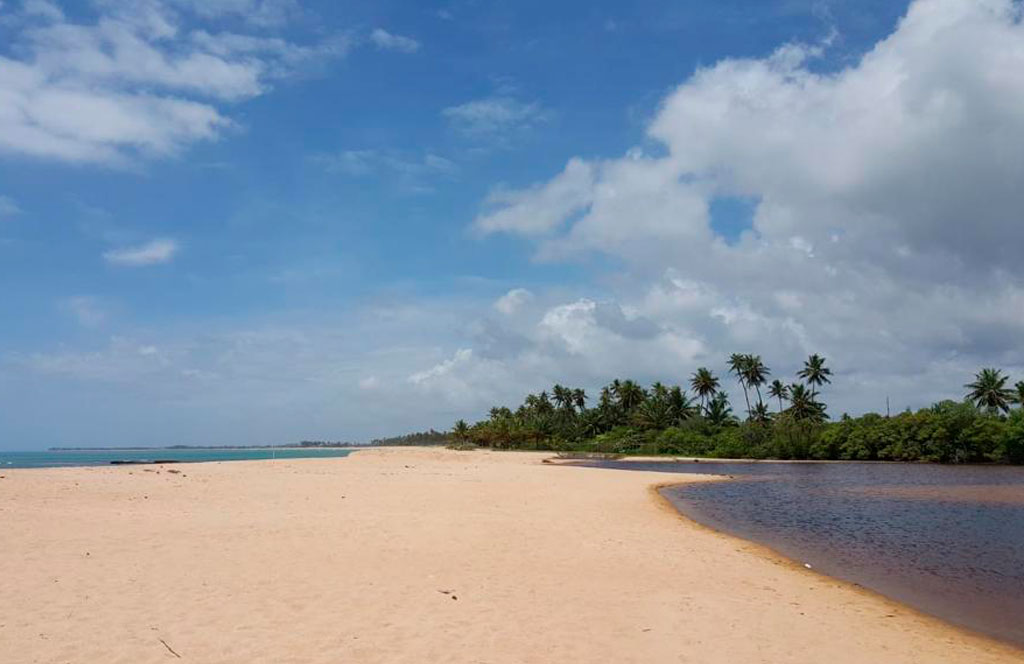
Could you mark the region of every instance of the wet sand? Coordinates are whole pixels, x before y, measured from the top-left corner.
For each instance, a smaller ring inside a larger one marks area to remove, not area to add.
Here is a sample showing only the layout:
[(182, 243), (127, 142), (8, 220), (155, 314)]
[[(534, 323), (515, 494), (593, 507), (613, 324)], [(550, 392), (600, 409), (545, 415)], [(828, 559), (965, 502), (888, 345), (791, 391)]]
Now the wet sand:
[(1024, 652), (974, 635), (774, 557), (763, 548), (710, 531), (680, 516), (652, 487), (683, 481), (709, 481), (706, 477), (568, 467), (541, 463), (545, 455), (385, 448), (336, 459), (211, 463), (146, 469), (138, 467), (7, 470), (0, 481), (0, 650), (4, 663), (39, 662), (603, 662), (1021, 662)]

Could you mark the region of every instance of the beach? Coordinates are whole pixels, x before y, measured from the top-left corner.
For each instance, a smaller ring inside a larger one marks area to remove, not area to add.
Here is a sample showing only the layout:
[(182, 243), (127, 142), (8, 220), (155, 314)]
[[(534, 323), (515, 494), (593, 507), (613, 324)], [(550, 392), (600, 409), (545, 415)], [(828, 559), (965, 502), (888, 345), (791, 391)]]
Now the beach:
[(391, 448), (360, 451), (346, 458), (0, 471), (0, 658), (4, 663), (279, 662), (865, 662), (1021, 662), (1022, 651), (963, 631), (856, 587), (817, 574), (755, 545), (706, 529), (678, 514), (655, 490), (666, 483), (717, 481), (705, 476), (570, 467), (543, 462), (550, 454)]

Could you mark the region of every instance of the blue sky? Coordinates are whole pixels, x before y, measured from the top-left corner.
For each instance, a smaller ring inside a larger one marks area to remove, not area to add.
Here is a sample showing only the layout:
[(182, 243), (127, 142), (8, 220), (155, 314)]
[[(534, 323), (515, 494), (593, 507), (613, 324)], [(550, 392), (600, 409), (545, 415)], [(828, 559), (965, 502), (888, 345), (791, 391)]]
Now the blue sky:
[[(783, 374), (809, 352), (830, 353), (838, 372), (834, 410), (878, 408), (880, 390), (914, 407), (958, 387), (979, 362), (1020, 369), (1021, 279), (1003, 240), (1013, 237), (1020, 160), (1019, 77), (999, 54), (966, 50), (977, 42), (1021, 47), (1020, 6), (1008, 0), (892, 2), (607, 2), (301, 3), (288, 0), (177, 0), (56, 2), (3, 0), (0, 20), (0, 448), (29, 448), (57, 444), (286, 442), (303, 438), (355, 439), (438, 425), (558, 380), (594, 388), (621, 373), (679, 383), (701, 363), (722, 370), (728, 351), (759, 352)], [(849, 320), (881, 336), (843, 336)], [(969, 212), (977, 231), (964, 238), (962, 218)], [(831, 290), (804, 270), (839, 280)], [(972, 166), (999, 150), (991, 170)], [(953, 317), (943, 302), (965, 303)]]

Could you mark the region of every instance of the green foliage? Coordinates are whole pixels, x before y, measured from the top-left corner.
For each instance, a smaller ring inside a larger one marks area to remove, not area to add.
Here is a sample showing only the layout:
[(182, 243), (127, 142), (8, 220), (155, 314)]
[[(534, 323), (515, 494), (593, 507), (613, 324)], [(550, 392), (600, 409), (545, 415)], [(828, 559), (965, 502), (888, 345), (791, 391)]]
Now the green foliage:
[[(980, 371), (965, 402), (944, 401), (916, 412), (907, 411), (891, 417), (870, 413), (854, 418), (845, 415), (838, 421), (829, 423), (826, 406), (820, 399), (819, 390), (830, 383), (833, 375), (820, 355), (811, 355), (798, 374), (804, 383), (766, 382), (771, 373), (756, 354), (734, 354), (729, 360), (730, 370), (744, 388), (747, 418), (742, 422), (735, 416), (727, 394), (721, 390), (719, 380), (708, 368), (700, 368), (689, 379), (694, 398), (681, 387), (656, 383), (646, 389), (632, 380), (615, 380), (601, 390), (596, 404), (588, 409), (586, 392), (556, 384), (551, 391), (527, 396), (519, 408), (492, 407), (488, 419), (470, 425), (460, 420), (445, 439), (455, 441), (460, 449), (480, 447), (621, 455), (669, 455), (718, 458), (755, 458), (878, 461), (923, 461), (947, 463), (1024, 463), (1024, 405), (1003, 415), (1010, 403), (1021, 400), (1004, 386), (1009, 378), (996, 369)], [(777, 410), (763, 401), (761, 386), (767, 387), (763, 395), (778, 403)], [(1018, 394), (1024, 386), (1023, 382), (1014, 385)]]

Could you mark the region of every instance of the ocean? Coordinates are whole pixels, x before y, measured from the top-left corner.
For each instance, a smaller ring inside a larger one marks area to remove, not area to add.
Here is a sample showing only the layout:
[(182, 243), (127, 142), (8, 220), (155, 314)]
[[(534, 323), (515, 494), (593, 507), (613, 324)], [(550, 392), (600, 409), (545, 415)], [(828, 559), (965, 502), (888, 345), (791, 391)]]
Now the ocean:
[(344, 457), (355, 450), (349, 449), (300, 448), (218, 449), (165, 449), (149, 448), (128, 450), (94, 450), (0, 451), (0, 471), (12, 468), (42, 468), (110, 465), (114, 461), (134, 461), (171, 460), (182, 462), (201, 462), (282, 459)]

